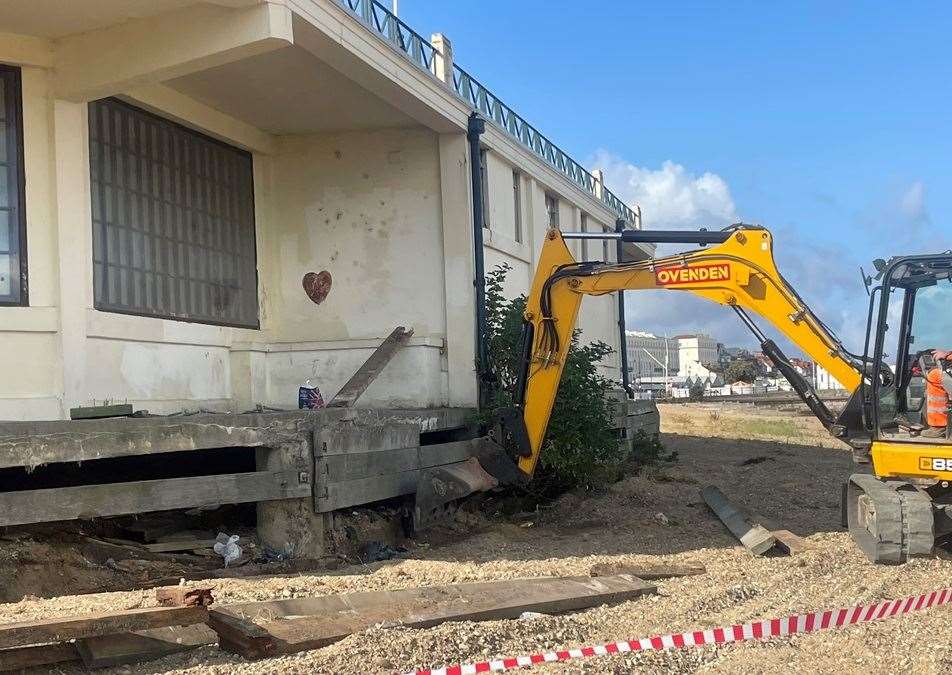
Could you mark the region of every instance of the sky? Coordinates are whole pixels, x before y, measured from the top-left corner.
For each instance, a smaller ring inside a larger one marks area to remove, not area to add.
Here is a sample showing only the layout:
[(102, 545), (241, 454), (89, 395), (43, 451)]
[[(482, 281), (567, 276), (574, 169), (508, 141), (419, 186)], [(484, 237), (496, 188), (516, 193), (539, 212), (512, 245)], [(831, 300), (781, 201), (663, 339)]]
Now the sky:
[[(442, 31), (453, 43), (455, 60), (584, 165), (606, 170), (606, 184), (626, 201), (641, 204), (646, 229), (716, 227), (739, 221), (764, 225), (773, 231), (779, 268), (818, 314), (852, 348), (859, 349), (865, 329), (866, 297), (858, 269), (876, 257), (952, 249), (952, 58), (947, 46), (952, 25), (952, 3), (593, 2), (526, 0), (399, 0), (399, 16), (424, 35)], [(753, 346), (754, 342), (730, 311), (684, 293), (653, 291), (626, 294), (629, 328), (669, 334), (703, 331), (730, 345)]]

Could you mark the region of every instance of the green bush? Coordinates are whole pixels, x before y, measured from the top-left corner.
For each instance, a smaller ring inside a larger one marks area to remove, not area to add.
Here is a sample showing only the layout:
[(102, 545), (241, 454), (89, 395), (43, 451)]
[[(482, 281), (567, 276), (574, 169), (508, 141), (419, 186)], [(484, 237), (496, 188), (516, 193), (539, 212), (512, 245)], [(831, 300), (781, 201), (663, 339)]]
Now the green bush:
[[(575, 488), (590, 488), (619, 479), (628, 454), (619, 442), (613, 427), (613, 404), (608, 395), (615, 385), (599, 373), (597, 365), (614, 350), (601, 341), (585, 345), (580, 342), (581, 331), (576, 330), (573, 335), (535, 478), (526, 488), (536, 499), (545, 499)], [(505, 279), (511, 268), (504, 263), (486, 274), (486, 300), (489, 361), (498, 384), (492, 409), (512, 405), (511, 393), (517, 378), (517, 357), (526, 300), (525, 295), (506, 300), (503, 290)]]

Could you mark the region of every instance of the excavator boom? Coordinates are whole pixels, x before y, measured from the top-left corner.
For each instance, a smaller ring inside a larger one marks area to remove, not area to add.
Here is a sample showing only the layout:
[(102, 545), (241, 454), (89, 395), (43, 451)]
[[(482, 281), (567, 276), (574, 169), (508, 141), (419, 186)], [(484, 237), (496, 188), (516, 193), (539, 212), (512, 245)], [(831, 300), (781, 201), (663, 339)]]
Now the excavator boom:
[[(530, 479), (536, 470), (583, 296), (626, 290), (660, 289), (690, 293), (731, 308), (757, 337), (762, 349), (827, 429), (853, 448), (856, 461), (873, 464), (874, 474), (853, 474), (844, 491), (844, 510), (852, 537), (868, 557), (875, 562), (900, 563), (913, 556), (930, 555), (936, 540), (952, 538), (952, 392), (948, 392), (948, 410), (943, 414), (940, 394), (930, 389), (927, 427), (923, 400), (913, 384), (924, 377), (910, 370), (912, 351), (929, 354), (946, 345), (919, 343), (952, 340), (952, 334), (929, 326), (952, 326), (952, 252), (877, 261), (880, 284), (871, 291), (867, 344), (863, 357), (850, 353), (783, 278), (774, 261), (772, 235), (762, 227), (736, 225), (723, 231), (669, 232), (629, 230), (614, 234), (564, 233), (552, 228), (547, 234), (526, 305), (518, 382), (513, 393), (514, 406), (498, 413), (495, 436), (517, 460), (522, 479)], [(619, 263), (576, 261), (565, 241), (569, 238), (616, 238), (632, 242), (696, 244), (703, 248), (655, 259)], [(765, 320), (834, 377), (852, 395), (844, 410), (835, 416), (775, 343), (760, 330), (752, 315)], [(896, 365), (886, 365), (885, 340), (887, 335), (898, 344)], [(890, 314), (902, 314), (898, 331), (890, 328)], [(952, 377), (951, 358), (943, 368)], [(943, 430), (935, 420), (949, 419)]]
[(772, 239), (767, 229), (739, 225), (721, 232), (665, 233), (631, 231), (633, 235), (648, 235), (654, 242), (679, 240), (714, 244), (713, 246), (665, 257), (626, 263), (577, 262), (565, 242), (567, 236), (554, 229), (548, 231), (527, 303), (525, 318), (524, 374), (516, 398), (522, 406), (528, 444), (518, 461), (521, 471), (530, 477), (535, 471), (583, 295), (601, 295), (621, 290), (660, 289), (688, 292), (734, 309), (757, 336), (779, 369), (805, 390), (799, 392), (828, 428), (833, 425), (832, 415), (804, 382), (796, 382), (797, 375), (774, 342), (765, 337), (746, 313), (750, 311), (765, 319), (835, 377), (851, 393), (862, 383), (862, 363), (846, 350), (781, 276), (774, 261)]

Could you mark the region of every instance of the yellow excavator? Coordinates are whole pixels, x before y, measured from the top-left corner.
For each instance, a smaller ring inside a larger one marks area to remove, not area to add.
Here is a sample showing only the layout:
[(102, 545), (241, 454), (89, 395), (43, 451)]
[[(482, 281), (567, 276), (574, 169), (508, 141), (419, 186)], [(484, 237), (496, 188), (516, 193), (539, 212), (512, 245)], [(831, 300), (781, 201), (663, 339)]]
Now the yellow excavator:
[[(626, 230), (614, 233), (564, 233), (552, 228), (547, 234), (526, 306), (520, 354), (520, 375), (514, 394), (515, 406), (500, 413), (492, 438), (516, 461), (523, 478), (530, 479), (538, 463), (582, 297), (626, 290), (657, 289), (688, 292), (730, 308), (755, 335), (764, 353), (831, 434), (851, 446), (855, 461), (870, 471), (852, 475), (844, 489), (843, 508), (850, 533), (863, 552), (874, 562), (898, 564), (912, 557), (932, 555), (935, 545), (952, 537), (952, 396), (945, 396), (945, 428), (937, 430), (926, 421), (936, 419), (927, 390), (926, 371), (944, 369), (948, 383), (952, 364), (934, 357), (936, 350), (952, 349), (952, 251), (933, 255), (915, 255), (875, 261), (876, 279), (863, 275), (870, 298), (864, 354), (851, 353), (784, 279), (774, 262), (772, 234), (762, 227), (739, 224), (720, 231), (672, 231)], [(694, 244), (698, 249), (637, 262), (581, 262), (574, 259), (565, 240), (586, 238), (662, 244)], [(751, 314), (764, 319), (832, 375), (852, 395), (841, 412), (834, 414), (773, 341), (764, 334)], [(832, 259), (815, 261), (817, 276), (838, 263)]]

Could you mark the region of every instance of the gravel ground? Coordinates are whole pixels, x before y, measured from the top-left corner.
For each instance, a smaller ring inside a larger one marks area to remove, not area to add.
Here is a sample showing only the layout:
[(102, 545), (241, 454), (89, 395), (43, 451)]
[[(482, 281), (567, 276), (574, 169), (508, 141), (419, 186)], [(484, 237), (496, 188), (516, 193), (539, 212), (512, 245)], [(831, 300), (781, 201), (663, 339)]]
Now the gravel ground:
[[(321, 574), (253, 580), (238, 579), (210, 582), (219, 603), (482, 580), (587, 573), (593, 564), (603, 562), (704, 565), (708, 574), (658, 582), (659, 594), (567, 616), (545, 616), (527, 620), (446, 624), (429, 629), (376, 628), (321, 650), (252, 663), (210, 648), (134, 667), (136, 673), (350, 673), (389, 672), (695, 629), (904, 596), (949, 586), (952, 561), (927, 558), (896, 567), (874, 566), (863, 558), (839, 526), (838, 486), (852, 470), (848, 451), (795, 443), (811, 441), (816, 430), (808, 419), (776, 413), (686, 405), (662, 411), (665, 444), (680, 455), (677, 465), (622, 481), (599, 495), (567, 495), (552, 507), (514, 522), (488, 523), (475, 516), (463, 516), (457, 535), (442, 535), (412, 548), (408, 558)], [(896, 672), (943, 673), (952, 671), (952, 610), (944, 607), (898, 619), (814, 635), (735, 645), (609, 657), (540, 667), (538, 672), (720, 672), (726, 673), (849, 672)], [(772, 526), (781, 526), (808, 538), (814, 549), (792, 557), (753, 558), (743, 550), (700, 501), (698, 487), (713, 482)], [(53, 598), (0, 605), (0, 621), (153, 605), (152, 593), (143, 591)], [(713, 412), (754, 439), (707, 438)], [(794, 439), (785, 421), (794, 420), (799, 433)], [(783, 441), (765, 440), (776, 426)]]

